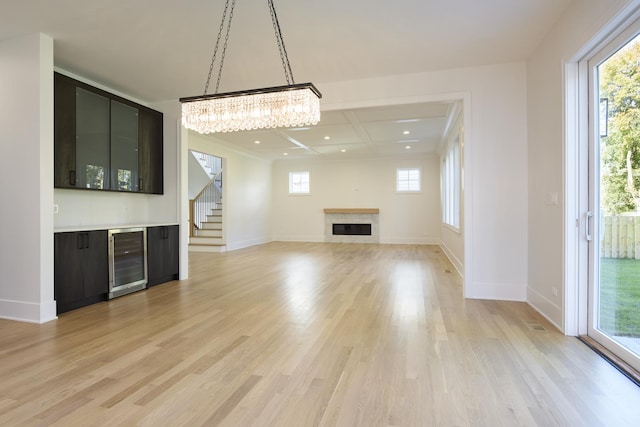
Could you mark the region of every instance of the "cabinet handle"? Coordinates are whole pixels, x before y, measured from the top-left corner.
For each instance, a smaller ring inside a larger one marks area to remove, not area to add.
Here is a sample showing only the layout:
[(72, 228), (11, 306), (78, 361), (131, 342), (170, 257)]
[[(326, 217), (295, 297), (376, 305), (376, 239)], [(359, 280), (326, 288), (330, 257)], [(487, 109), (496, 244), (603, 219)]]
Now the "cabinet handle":
[(78, 233), (77, 236), (77, 249), (84, 249), (89, 247), (89, 244), (88, 233)]
[(75, 186), (76, 184), (76, 171), (74, 170), (70, 170), (69, 173), (69, 182), (71, 186)]

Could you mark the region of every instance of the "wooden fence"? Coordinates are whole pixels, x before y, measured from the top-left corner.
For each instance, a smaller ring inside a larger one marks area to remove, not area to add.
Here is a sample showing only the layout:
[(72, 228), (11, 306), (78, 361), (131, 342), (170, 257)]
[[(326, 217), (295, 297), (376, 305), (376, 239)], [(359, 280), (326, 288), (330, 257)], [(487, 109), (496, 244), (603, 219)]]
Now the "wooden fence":
[(601, 256), (604, 258), (625, 258), (640, 259), (640, 216), (604, 216), (601, 226)]

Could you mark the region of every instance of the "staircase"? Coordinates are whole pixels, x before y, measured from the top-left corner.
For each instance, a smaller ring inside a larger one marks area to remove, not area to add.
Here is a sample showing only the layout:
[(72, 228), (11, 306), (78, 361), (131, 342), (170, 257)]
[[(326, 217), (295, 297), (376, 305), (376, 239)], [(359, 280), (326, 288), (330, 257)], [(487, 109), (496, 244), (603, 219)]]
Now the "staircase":
[(203, 153), (192, 152), (195, 157), (211, 180), (190, 203), (190, 231), (189, 250), (196, 252), (226, 252), (226, 245), (223, 230), (222, 183), (221, 159)]
[(223, 219), (222, 206), (210, 209), (210, 214), (206, 215), (206, 220), (200, 222), (200, 226), (194, 229), (193, 236), (190, 237), (189, 250), (196, 252), (223, 252), (227, 249), (223, 234)]

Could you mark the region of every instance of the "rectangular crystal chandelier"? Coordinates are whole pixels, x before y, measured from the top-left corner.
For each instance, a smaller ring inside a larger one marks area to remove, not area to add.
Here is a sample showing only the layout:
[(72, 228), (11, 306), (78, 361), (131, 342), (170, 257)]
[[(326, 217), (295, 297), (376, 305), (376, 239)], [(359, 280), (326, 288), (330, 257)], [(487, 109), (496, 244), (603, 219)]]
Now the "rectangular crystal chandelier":
[[(312, 83), (295, 84), (273, 0), (267, 0), (268, 6), (285, 75), (288, 85), (218, 94), (218, 92), (236, 0), (226, 0), (203, 95), (180, 98), (182, 105), (182, 125), (186, 128), (203, 134), (269, 128), (304, 126), (317, 124), (320, 119), (320, 93)], [(224, 40), (215, 90), (215, 94), (208, 94), (208, 89), (221, 40)]]
[(271, 128), (304, 126), (317, 124), (320, 119), (320, 102), (321, 94), (312, 83), (290, 85), (218, 94), (214, 94), (181, 98), (182, 108), (182, 124), (185, 128), (190, 129), (202, 134)]

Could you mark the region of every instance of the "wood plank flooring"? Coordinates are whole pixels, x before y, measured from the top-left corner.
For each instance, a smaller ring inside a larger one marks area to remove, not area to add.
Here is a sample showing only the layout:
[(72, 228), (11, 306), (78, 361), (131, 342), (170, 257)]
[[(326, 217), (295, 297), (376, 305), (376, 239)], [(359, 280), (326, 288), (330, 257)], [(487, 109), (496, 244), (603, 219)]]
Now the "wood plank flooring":
[(576, 338), (564, 336), (524, 303), (469, 300), (462, 299), (461, 281), (437, 246), (375, 245), (276, 242), (227, 253), (190, 253), (191, 280), (170, 283), (61, 315), (57, 321), (36, 325), (0, 320), (0, 426), (498, 426), (640, 426), (640, 389)]

